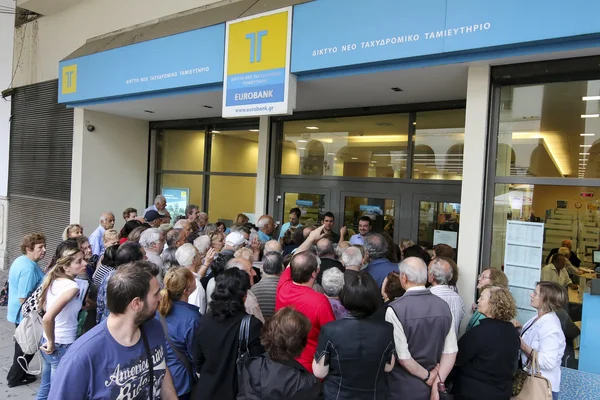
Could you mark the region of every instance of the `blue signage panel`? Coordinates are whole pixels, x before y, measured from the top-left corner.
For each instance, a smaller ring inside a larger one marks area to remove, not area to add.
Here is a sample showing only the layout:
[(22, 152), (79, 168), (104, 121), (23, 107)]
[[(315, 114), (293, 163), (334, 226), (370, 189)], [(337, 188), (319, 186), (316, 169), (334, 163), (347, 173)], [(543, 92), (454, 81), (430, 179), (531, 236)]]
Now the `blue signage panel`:
[(340, 67), (408, 58), (495, 47), (599, 33), (600, 0), (584, 0), (568, 2), (563, 0), (505, 0), (501, 2), (474, 0), (439, 0), (417, 1), (379, 0), (316, 0), (316, 1), (295, 6), (294, 11), (292, 39), (292, 73), (298, 73)]
[(181, 215), (185, 215), (185, 210), (189, 202), (189, 188), (184, 188), (162, 187), (161, 193), (165, 198), (167, 202), (167, 208), (173, 222), (177, 216)]
[(225, 23), (209, 27), (139, 43), (60, 62), (59, 67), (59, 103), (75, 103), (87, 101), (129, 96), (161, 91), (213, 84), (222, 82), (223, 76), (225, 38)]

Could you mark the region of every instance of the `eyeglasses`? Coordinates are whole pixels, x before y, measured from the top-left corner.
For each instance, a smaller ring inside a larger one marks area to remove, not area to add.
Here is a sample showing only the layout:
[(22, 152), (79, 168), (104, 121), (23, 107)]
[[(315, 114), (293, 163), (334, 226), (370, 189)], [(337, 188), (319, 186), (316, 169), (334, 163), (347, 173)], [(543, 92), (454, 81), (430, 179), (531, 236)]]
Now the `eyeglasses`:
[(488, 279), (488, 280), (492, 278), (488, 275), (487, 276), (482, 274), (483, 275), (479, 275), (478, 280), (484, 280)]

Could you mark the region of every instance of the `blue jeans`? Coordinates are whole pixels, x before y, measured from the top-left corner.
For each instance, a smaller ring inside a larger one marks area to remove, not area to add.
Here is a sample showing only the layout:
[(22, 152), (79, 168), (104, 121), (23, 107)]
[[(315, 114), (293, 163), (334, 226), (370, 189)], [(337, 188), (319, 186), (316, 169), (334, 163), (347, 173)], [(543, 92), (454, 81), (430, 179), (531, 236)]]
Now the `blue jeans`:
[[(70, 344), (65, 345), (61, 344), (55, 344), (55, 351), (51, 354), (46, 354), (44, 351), (40, 350), (42, 361), (42, 377), (39, 390), (38, 391), (36, 399), (39, 400), (46, 400), (48, 397), (51, 385), (52, 377), (56, 370), (62, 357), (63, 357), (70, 345)], [(42, 338), (42, 345), (47, 341)]]
[(552, 399), (554, 400), (558, 400), (559, 398), (559, 392), (552, 392)]

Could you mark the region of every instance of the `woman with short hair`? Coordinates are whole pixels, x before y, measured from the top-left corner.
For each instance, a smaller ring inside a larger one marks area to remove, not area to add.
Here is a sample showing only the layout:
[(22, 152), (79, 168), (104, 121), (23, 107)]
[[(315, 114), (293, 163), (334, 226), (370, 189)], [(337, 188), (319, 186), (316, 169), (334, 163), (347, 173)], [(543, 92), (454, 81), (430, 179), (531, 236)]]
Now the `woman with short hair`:
[(344, 273), (337, 268), (328, 268), (323, 274), (321, 285), (325, 294), (331, 305), (336, 320), (342, 319), (348, 315), (348, 311), (344, 308), (339, 299), (339, 294), (344, 286)]
[(388, 392), (384, 373), (392, 371), (395, 361), (395, 349), (392, 325), (380, 318), (374, 316), (381, 304), (379, 287), (373, 278), (365, 271), (361, 271), (352, 279), (348, 280), (339, 295), (341, 304), (348, 310), (349, 314), (346, 318), (328, 323), (321, 328), (317, 348), (312, 365), (314, 375), (320, 379), (324, 379), (323, 392), (325, 400), (335, 399), (370, 400), (387, 399)]
[(301, 399), (305, 400), (318, 399), (321, 388), (321, 383), (299, 363), (295, 360), (302, 352), (306, 346), (311, 325), (307, 317), (291, 307), (286, 307), (281, 309), (265, 323), (261, 335), (261, 342), (267, 352), (261, 356), (250, 359), (244, 367), (242, 376), (243, 388), (243, 393), (237, 394), (247, 400), (286, 399)]
[[(508, 279), (502, 270), (495, 268), (490, 267), (481, 272), (478, 279), (477, 289), (481, 292), (485, 286), (499, 286), (503, 287), (508, 288)], [(473, 314), (467, 326), (466, 331), (468, 331), (478, 325), (482, 319), (486, 318), (485, 315), (477, 310), (477, 305), (475, 302), (472, 307)]]
[(533, 350), (536, 350), (541, 374), (550, 381), (552, 388), (552, 396), (554, 400), (558, 399), (560, 389), (561, 371), (561, 361), (566, 347), (565, 336), (562, 330), (561, 323), (556, 313), (566, 303), (566, 293), (560, 285), (554, 282), (543, 281), (538, 283), (531, 295), (531, 306), (537, 310), (537, 315), (524, 324), (521, 335), (522, 362), (525, 366)]
[(479, 399), (494, 400), (509, 400), (511, 396), (513, 378), (516, 368), (520, 345), (520, 340), (518, 331), (510, 321), (516, 316), (516, 306), (515, 301), (508, 289), (500, 286), (485, 286), (482, 291), (478, 301), (478, 311), (486, 316), (478, 325), (463, 335), (458, 343), (458, 352), (453, 373), (453, 391), (456, 400), (475, 400)]

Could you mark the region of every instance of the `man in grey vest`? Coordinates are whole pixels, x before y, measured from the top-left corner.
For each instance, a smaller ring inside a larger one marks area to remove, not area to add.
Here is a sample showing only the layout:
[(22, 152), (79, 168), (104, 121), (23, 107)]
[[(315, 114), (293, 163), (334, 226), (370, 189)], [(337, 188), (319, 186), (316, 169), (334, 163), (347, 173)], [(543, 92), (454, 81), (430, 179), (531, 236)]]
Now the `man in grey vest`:
[(385, 319), (394, 326), (394, 334), (398, 363), (387, 377), (390, 400), (401, 400), (410, 399), (419, 400), (438, 399), (437, 382), (444, 382), (453, 367), (458, 349), (456, 334), (453, 328), (453, 318), (448, 304), (425, 288), (428, 277), (427, 265), (420, 258), (409, 257), (399, 264), (401, 285), (407, 291), (403, 296), (392, 302), (386, 311)]

